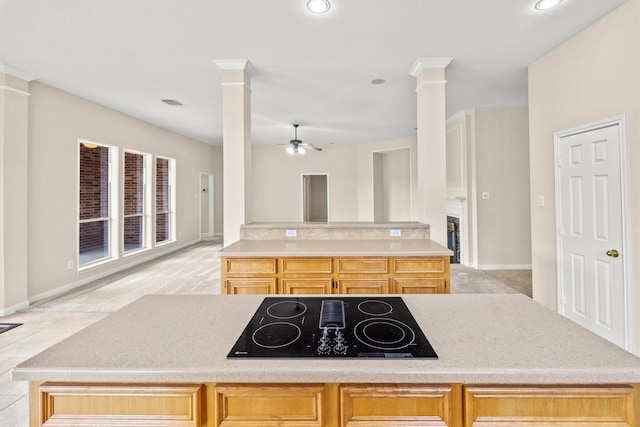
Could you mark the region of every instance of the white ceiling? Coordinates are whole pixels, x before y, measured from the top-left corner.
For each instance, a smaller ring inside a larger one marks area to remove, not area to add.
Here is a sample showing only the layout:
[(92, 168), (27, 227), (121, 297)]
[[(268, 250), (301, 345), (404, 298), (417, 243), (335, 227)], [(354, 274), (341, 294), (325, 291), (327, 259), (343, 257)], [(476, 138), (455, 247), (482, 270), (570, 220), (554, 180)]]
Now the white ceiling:
[[(535, 0), (331, 0), (333, 6), (327, 15), (313, 15), (307, 11), (303, 0), (0, 0), (0, 63), (24, 71), (39, 81), (215, 146), (222, 144), (220, 71), (213, 61), (224, 59), (249, 59), (257, 72), (252, 81), (252, 135), (254, 144), (287, 143), (293, 136), (292, 123), (300, 123), (299, 138), (316, 145), (372, 142), (414, 136), (416, 127), (415, 80), (408, 72), (417, 58), (454, 57), (447, 69), (447, 116), (471, 107), (527, 105), (527, 65), (626, 1), (624, 0), (565, 0), (555, 10), (534, 11)], [(169, 107), (159, 100), (170, 98), (184, 103), (182, 107)], [(379, 77), (387, 81), (380, 86), (369, 82)]]

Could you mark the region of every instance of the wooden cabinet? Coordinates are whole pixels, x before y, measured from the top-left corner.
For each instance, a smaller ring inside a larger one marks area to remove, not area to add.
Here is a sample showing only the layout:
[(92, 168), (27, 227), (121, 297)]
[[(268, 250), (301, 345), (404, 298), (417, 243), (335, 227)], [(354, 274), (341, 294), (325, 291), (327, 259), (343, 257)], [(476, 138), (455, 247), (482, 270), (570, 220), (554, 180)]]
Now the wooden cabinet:
[(638, 427), (640, 423), (640, 385), (513, 385), (415, 384), (303, 384), (243, 383), (167, 384), (124, 384), (30, 383), (30, 426), (141, 427), (434, 427)]
[(437, 293), (449, 293), (449, 257), (319, 257), (243, 258), (221, 257), (223, 293), (230, 294), (323, 294), (338, 293), (342, 294)]
[(427, 386), (413, 385), (356, 385), (340, 386), (340, 426), (395, 427), (399, 426), (408, 427), (448, 426), (457, 427), (462, 425), (461, 385), (431, 385)]
[(530, 427), (537, 426), (562, 427), (566, 426), (577, 427), (630, 427), (637, 426), (640, 420), (635, 420), (634, 407), (634, 387), (625, 385), (611, 386), (466, 386), (464, 397), (464, 427), (504, 427), (517, 426)]
[(200, 385), (93, 385), (48, 383), (31, 390), (32, 395), (38, 396), (39, 410), (35, 412), (32, 404), (30, 426), (76, 426), (97, 427), (118, 426), (155, 427), (159, 426), (172, 427), (201, 427), (203, 410)]
[(214, 412), (215, 426), (226, 427), (300, 427), (322, 427), (326, 425), (326, 411), (325, 386), (321, 384), (289, 385), (285, 384), (267, 384), (263, 385), (255, 384), (216, 384), (214, 388), (215, 392), (215, 407)]

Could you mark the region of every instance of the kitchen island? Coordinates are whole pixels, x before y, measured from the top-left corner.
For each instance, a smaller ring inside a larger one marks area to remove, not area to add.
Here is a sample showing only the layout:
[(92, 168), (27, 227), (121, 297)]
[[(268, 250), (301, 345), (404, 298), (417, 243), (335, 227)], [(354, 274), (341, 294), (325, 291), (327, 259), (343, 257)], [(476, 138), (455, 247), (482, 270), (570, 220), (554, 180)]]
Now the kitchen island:
[(241, 229), (241, 240), (225, 247), (219, 252), (221, 268), (221, 288), (225, 294), (383, 294), (450, 293), (450, 257), (454, 252), (429, 239), (429, 226), (418, 222), (376, 223), (338, 222), (333, 223), (256, 223), (243, 225)]
[(30, 426), (53, 425), (110, 426), (116, 425), (193, 427), (234, 426), (530, 426), (538, 425), (563, 426), (638, 426), (640, 419), (640, 359), (606, 341), (522, 295), (406, 295), (402, 298), (439, 356), (438, 360), (410, 359), (231, 359), (226, 357), (264, 296), (251, 295), (232, 297), (216, 295), (170, 296), (145, 296), (16, 367), (11, 374), (14, 380), (30, 381)]

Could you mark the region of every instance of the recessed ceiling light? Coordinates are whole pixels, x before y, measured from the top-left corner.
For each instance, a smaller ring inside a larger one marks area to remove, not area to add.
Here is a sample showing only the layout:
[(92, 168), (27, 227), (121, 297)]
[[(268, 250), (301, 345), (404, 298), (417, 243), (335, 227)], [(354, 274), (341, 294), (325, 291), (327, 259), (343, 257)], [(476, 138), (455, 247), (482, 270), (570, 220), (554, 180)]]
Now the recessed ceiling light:
[(562, 0), (540, 0), (536, 3), (535, 8), (539, 10), (545, 10), (550, 9), (556, 6), (562, 2)]
[(166, 104), (172, 106), (181, 106), (184, 105), (180, 102), (174, 99), (162, 99), (161, 101)]
[(312, 12), (313, 13), (320, 14), (328, 12), (331, 6), (328, 0), (308, 0), (307, 5), (308, 10)]
[(378, 78), (371, 81), (371, 84), (378, 85), (385, 83), (385, 80), (380, 78)]

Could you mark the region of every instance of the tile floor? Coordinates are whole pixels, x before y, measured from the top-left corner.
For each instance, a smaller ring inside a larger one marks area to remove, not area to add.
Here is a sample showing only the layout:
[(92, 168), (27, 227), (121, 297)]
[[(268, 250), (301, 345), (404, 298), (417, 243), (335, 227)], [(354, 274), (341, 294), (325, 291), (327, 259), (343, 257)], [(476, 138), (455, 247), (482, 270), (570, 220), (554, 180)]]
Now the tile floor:
[[(0, 322), (24, 324), (0, 335), (0, 427), (28, 427), (28, 383), (16, 382), (10, 380), (10, 371), (15, 366), (47, 348), (106, 316), (111, 312), (147, 293), (177, 294), (190, 293), (219, 293), (219, 263), (216, 258), (217, 250), (222, 246), (219, 240), (207, 240), (171, 254), (89, 284), (53, 299), (33, 304), (29, 309), (0, 319)], [(524, 272), (509, 279), (520, 283), (530, 282), (530, 272)]]

